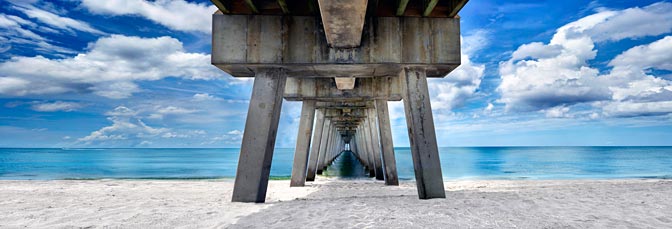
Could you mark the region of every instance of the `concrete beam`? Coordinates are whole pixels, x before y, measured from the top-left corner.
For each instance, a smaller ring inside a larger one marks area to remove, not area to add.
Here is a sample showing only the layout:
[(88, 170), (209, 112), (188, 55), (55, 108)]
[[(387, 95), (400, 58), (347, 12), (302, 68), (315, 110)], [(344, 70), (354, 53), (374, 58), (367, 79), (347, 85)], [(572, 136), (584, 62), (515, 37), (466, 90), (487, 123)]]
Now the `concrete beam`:
[(337, 88), (337, 89), (342, 90), (352, 90), (355, 86), (355, 84), (356, 78), (341, 77), (338, 77), (334, 78)]
[(253, 77), (256, 70), (268, 67), (278, 67), (286, 69), (290, 77), (354, 77), (395, 76), (405, 67), (424, 67), (428, 77), (443, 77), (459, 65), (461, 60), (459, 18), (371, 17), (366, 24), (360, 47), (348, 49), (340, 49), (329, 47), (318, 20), (314, 17), (290, 16), (214, 14), (213, 19), (213, 33), (212, 64), (235, 77)]
[(357, 47), (360, 45), (364, 20), (366, 13), (367, 0), (340, 0), (336, 1), (332, 0), (318, 0), (322, 21), (327, 40), (331, 47), (338, 48), (352, 48)]
[[(390, 101), (400, 101), (402, 96), (401, 82), (398, 76), (393, 77), (358, 78), (358, 86), (351, 90), (338, 90), (331, 79), (319, 78), (300, 78), (290, 77), (287, 81), (284, 98), (289, 101), (315, 100), (321, 102), (369, 102), (375, 99), (386, 99)], [(378, 87), (378, 91), (374, 89)]]
[(260, 203), (265, 202), (265, 199), (278, 126), (282, 103), (282, 96), (286, 80), (286, 76), (281, 69), (266, 69), (263, 71), (259, 71), (254, 81), (252, 95), (249, 106), (241, 148), (232, 199), (233, 202), (255, 202)]
[(310, 100), (303, 101), (298, 133), (294, 156), (290, 185), (290, 187), (300, 187), (305, 185), (307, 168), (307, 162), (308, 164), (311, 137), (315, 113), (315, 101)]
[(212, 3), (223, 13), (228, 14), (230, 12), (227, 6), (223, 0), (211, 0)]
[(418, 194), (420, 199), (440, 198), (445, 198), (445, 193), (437, 143), (430, 100), (425, 72), (421, 69), (408, 68), (403, 72), (402, 77), (405, 84), (404, 100), (404, 107), (406, 116), (411, 152), (413, 160)]
[(454, 17), (458, 16), (458, 12), (465, 6), (468, 1), (469, 0), (451, 0), (451, 3), (452, 9), (448, 15), (448, 17)]

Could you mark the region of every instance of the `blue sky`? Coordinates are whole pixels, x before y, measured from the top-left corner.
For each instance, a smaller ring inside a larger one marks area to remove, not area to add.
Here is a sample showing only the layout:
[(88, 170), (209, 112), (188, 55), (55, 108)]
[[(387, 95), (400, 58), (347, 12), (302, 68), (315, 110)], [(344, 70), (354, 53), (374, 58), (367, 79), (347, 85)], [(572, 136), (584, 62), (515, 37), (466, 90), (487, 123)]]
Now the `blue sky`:
[[(45, 1), (33, 0), (2, 0), (0, 7), (0, 147), (239, 147), (252, 85), (250, 79), (236, 79), (210, 65), (210, 16), (216, 9), (207, 1), (160, 0), (156, 1), (130, 0), (107, 1), (89, 0)], [(598, 145), (672, 145), (672, 3), (663, 1), (500, 1), (475, 0), (469, 2), (461, 12), (463, 65), (443, 79), (431, 79), (430, 88), (438, 140), (441, 146)], [(276, 146), (293, 148), (301, 104), (285, 101)], [(390, 105), (395, 146), (408, 146), (402, 103), (392, 101)]]

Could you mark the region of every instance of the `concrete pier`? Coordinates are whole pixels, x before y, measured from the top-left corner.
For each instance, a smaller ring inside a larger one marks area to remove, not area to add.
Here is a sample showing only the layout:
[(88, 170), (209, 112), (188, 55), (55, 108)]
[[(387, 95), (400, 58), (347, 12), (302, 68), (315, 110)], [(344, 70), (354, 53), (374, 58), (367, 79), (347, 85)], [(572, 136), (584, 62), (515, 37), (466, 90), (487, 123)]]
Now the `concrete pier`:
[(281, 108), (282, 100), (303, 102), (290, 185), (294, 187), (304, 186), (306, 181), (312, 181), (342, 155), (354, 156), (375, 180), (385, 180), (386, 185), (399, 185), (387, 102), (403, 100), (419, 198), (445, 198), (439, 155), (427, 83), (428, 77), (443, 77), (460, 65), (460, 20), (457, 14), (467, 0), (428, 1), (420, 2), (407, 1), (385, 2), (361, 0), (319, 1), (318, 8), (304, 1), (274, 1), (268, 0), (246, 1), (235, 0), (231, 1), (212, 0), (219, 10), (213, 15), (212, 64), (235, 77), (254, 77), (255, 81), (247, 117), (232, 200), (238, 202), (264, 202)]

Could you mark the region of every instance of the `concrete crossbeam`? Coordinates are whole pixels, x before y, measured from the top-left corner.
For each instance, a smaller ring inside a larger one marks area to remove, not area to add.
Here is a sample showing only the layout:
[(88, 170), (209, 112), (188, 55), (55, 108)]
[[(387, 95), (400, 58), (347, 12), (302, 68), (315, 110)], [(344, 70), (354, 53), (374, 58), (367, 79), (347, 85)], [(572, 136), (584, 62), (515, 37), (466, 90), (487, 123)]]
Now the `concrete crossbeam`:
[(443, 77), (459, 65), (461, 60), (459, 18), (387, 17), (370, 17), (364, 26), (361, 45), (353, 48), (345, 49), (330, 47), (317, 18), (307, 16), (235, 15), (213, 14), (213, 39), (212, 64), (236, 77), (254, 77), (256, 70), (271, 67), (280, 67), (286, 70), (289, 77), (353, 77), (396, 76), (404, 67), (424, 67), (428, 77)]

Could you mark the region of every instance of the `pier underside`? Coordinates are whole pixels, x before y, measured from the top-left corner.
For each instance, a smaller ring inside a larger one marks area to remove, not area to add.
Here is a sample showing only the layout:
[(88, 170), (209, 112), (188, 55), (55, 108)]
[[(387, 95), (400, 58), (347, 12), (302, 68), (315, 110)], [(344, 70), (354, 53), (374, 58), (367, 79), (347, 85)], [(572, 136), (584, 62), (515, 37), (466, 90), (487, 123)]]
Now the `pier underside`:
[[(253, 92), (247, 117), (233, 195), (233, 202), (264, 202), (282, 104), (283, 100), (302, 102), (302, 106), (291, 180), (291, 187), (304, 186), (307, 181), (314, 181), (317, 174), (349, 176), (353, 174), (342, 168), (361, 166), (360, 172), (390, 185), (399, 185), (387, 101), (404, 101), (404, 106), (419, 198), (446, 198), (444, 189), (427, 83), (427, 77), (444, 77), (460, 64), (460, 36), (458, 12), (467, 0), (439, 1), (385, 1), (351, 0), (328, 1), (232, 1), (212, 0), (219, 9), (213, 16), (213, 39), (212, 64), (235, 77), (254, 77)], [(324, 170), (336, 160), (333, 168)]]

